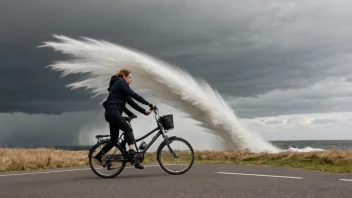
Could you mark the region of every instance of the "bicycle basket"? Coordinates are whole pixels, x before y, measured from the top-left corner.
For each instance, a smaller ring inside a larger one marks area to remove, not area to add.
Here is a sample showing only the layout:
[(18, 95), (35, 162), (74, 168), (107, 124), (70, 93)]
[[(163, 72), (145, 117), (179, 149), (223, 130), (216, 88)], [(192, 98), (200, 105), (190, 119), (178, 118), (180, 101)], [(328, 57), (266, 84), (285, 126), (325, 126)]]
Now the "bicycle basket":
[(171, 114), (169, 115), (165, 115), (160, 117), (160, 121), (162, 125), (165, 130), (169, 130), (174, 128), (173, 115)]

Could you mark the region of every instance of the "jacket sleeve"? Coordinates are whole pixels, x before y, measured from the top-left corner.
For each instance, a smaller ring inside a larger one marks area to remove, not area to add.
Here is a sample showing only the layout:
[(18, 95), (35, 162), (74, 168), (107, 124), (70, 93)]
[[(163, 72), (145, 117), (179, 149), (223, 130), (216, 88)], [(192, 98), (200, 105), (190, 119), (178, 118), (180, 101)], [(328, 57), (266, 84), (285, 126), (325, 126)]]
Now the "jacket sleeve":
[(121, 83), (120, 89), (122, 93), (123, 93), (129, 96), (143, 104), (148, 105), (149, 105), (149, 102), (147, 101), (142, 97), (136, 93), (129, 87), (127, 83), (123, 82), (125, 83)]
[(127, 103), (136, 110), (145, 115), (146, 110), (138, 105), (139, 104), (135, 103), (131, 97), (127, 97)]
[(132, 117), (136, 114), (133, 114), (130, 110), (126, 108), (126, 105), (123, 109), (123, 112), (125, 112), (127, 116)]

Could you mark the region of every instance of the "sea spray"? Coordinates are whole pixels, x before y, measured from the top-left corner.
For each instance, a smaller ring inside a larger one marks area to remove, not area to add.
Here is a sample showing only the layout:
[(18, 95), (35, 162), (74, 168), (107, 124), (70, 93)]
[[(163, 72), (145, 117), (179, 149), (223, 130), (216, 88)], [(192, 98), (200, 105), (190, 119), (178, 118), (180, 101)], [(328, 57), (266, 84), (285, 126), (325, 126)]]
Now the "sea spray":
[(256, 134), (252, 133), (242, 125), (230, 106), (225, 102), (219, 93), (203, 80), (194, 78), (187, 72), (160, 60), (154, 58), (142, 52), (109, 42), (84, 37), (80, 40), (73, 39), (62, 35), (53, 35), (59, 42), (52, 41), (46, 42), (38, 47), (49, 47), (68, 55), (73, 59), (64, 61), (57, 61), (48, 66), (54, 70), (63, 72), (61, 77), (74, 73), (88, 74), (84, 80), (74, 82), (68, 85), (71, 89), (85, 88), (91, 91), (95, 96), (107, 94), (107, 87), (111, 76), (115, 74), (121, 69), (125, 68), (131, 70), (133, 77), (133, 89), (140, 93), (144, 94), (148, 93), (153, 102), (163, 103), (173, 108), (173, 111), (182, 112), (183, 116), (194, 120), (207, 132), (215, 134), (220, 140), (219, 144), (225, 149), (247, 149), (252, 152), (277, 152), (280, 150)]

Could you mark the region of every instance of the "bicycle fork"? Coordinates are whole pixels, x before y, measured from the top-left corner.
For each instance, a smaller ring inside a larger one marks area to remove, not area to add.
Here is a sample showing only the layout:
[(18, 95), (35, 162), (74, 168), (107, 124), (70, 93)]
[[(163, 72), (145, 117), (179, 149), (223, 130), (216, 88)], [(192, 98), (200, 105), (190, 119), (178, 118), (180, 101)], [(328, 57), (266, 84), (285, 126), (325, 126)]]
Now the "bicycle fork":
[(164, 138), (168, 148), (169, 148), (170, 153), (174, 156), (172, 157), (176, 157), (175, 158), (179, 157), (179, 155), (175, 153), (173, 149), (170, 147), (169, 142), (170, 144), (169, 137), (166, 135), (165, 134), (165, 138)]

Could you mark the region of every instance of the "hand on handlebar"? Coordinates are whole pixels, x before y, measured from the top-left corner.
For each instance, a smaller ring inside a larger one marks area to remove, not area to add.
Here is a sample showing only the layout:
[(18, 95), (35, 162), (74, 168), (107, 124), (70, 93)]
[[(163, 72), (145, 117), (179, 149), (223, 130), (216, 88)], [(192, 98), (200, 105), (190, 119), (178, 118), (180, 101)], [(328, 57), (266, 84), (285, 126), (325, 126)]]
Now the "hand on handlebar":
[(145, 115), (148, 115), (154, 110), (150, 109), (145, 111)]
[(155, 110), (154, 109), (155, 106), (153, 104), (149, 103), (149, 105), (147, 106), (149, 106), (151, 110)]

